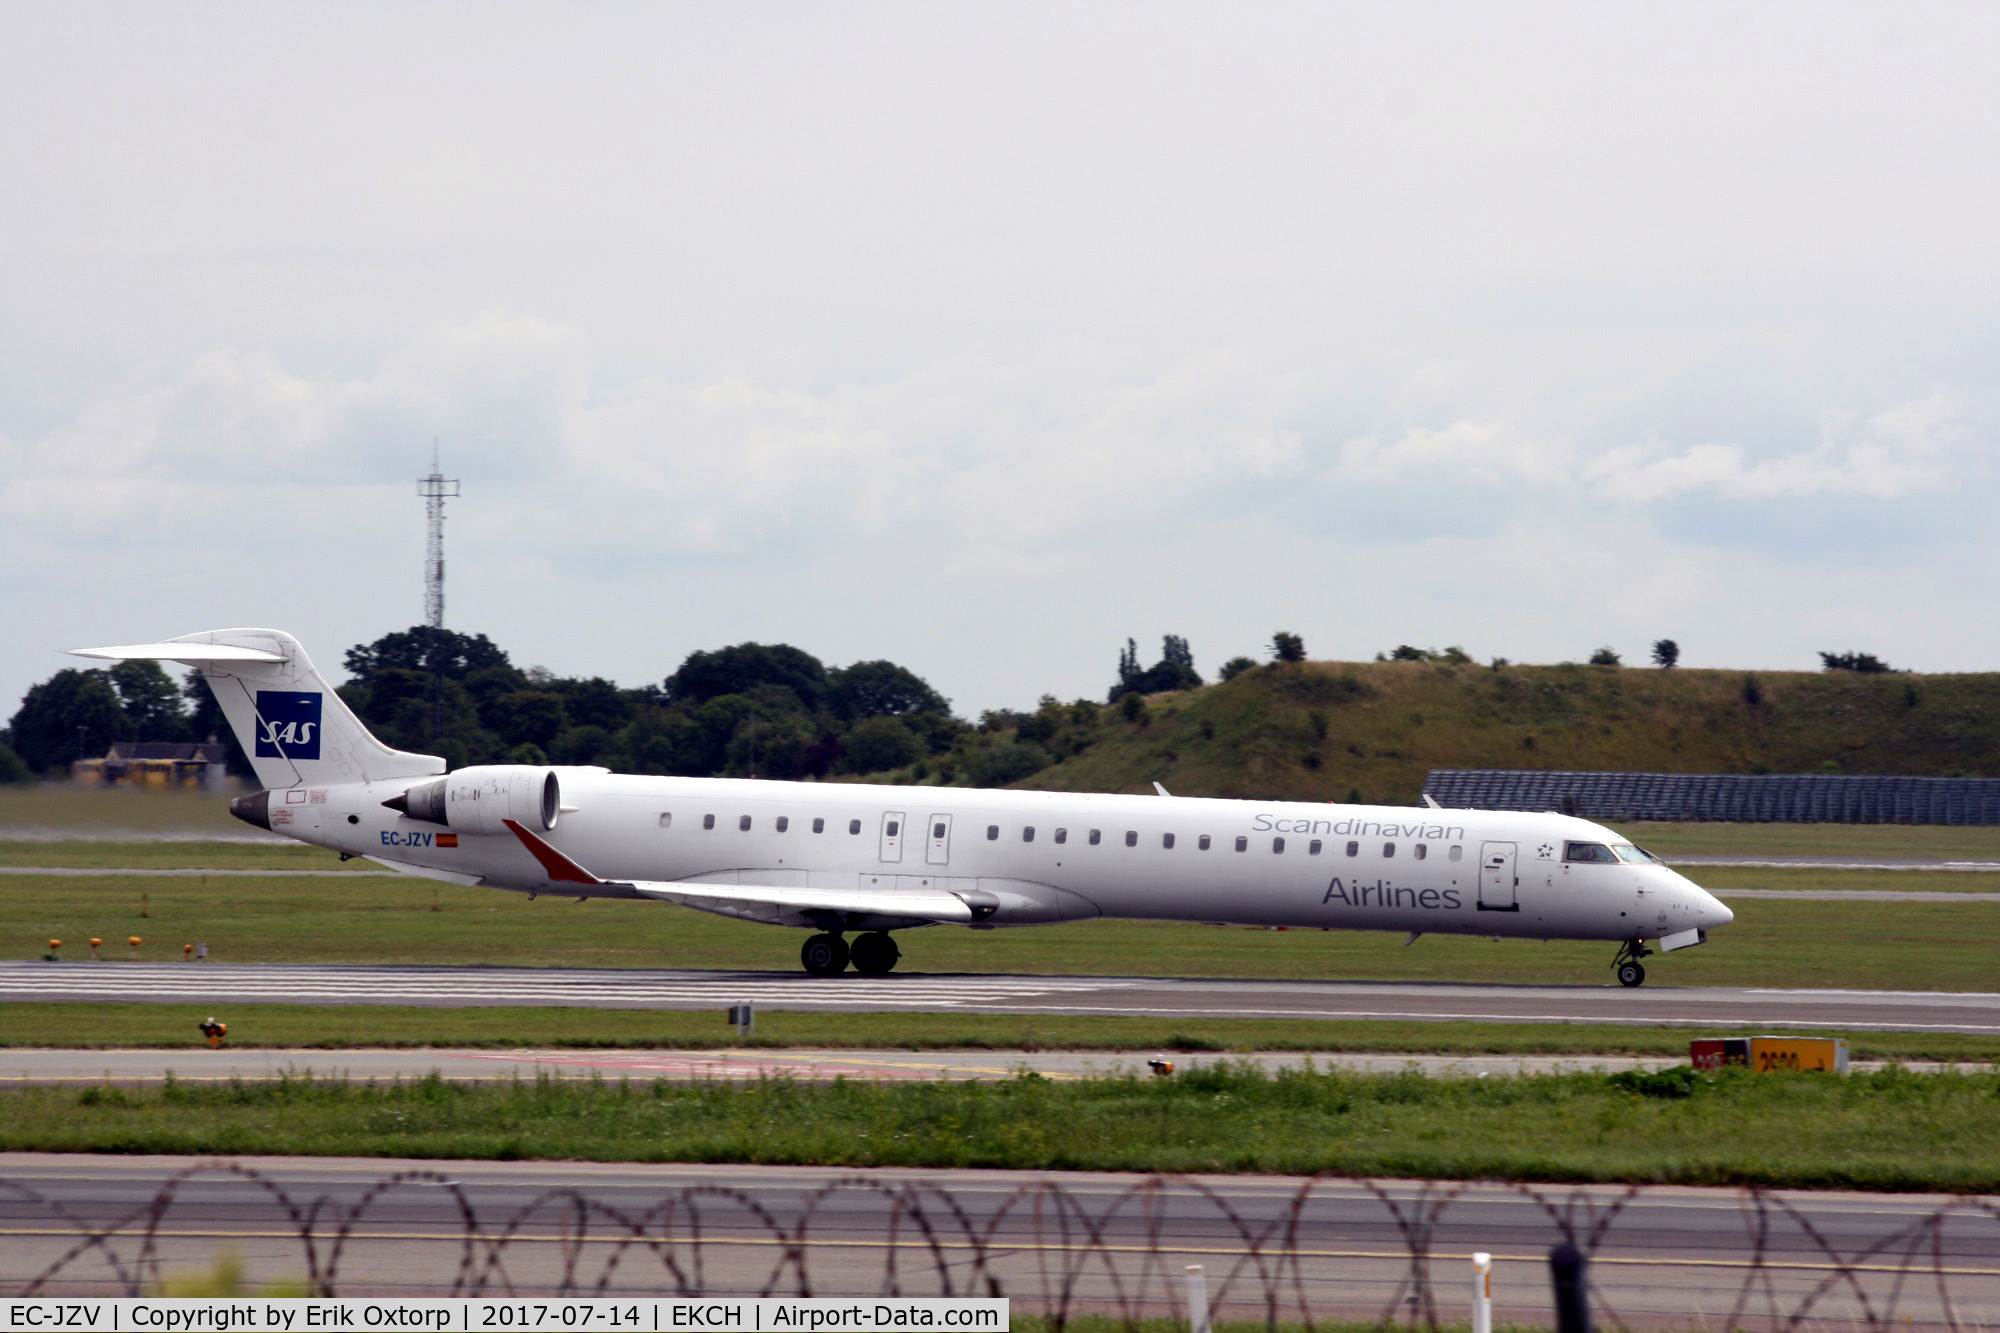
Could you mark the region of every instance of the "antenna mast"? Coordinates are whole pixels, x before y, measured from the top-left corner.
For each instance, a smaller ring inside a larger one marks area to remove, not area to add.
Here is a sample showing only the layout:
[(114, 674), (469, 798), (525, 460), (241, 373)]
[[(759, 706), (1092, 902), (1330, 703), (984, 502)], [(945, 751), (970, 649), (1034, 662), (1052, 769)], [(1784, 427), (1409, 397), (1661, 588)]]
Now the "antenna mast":
[(425, 593), (425, 622), (433, 630), (442, 629), (444, 621), (444, 567), (443, 544), (444, 500), (460, 496), (459, 480), (444, 478), (441, 474), (437, 442), (434, 438), (433, 465), (430, 475), (418, 479), (418, 494), (426, 500), (428, 528)]
[(434, 438), (432, 471), (429, 475), (418, 479), (418, 495), (425, 499), (428, 524), (425, 581), (426, 656), (430, 678), (430, 703), (426, 743), (433, 745), (444, 732), (445, 710), (443, 667), (444, 574), (443, 531), (445, 499), (460, 496), (459, 481), (442, 477), (437, 442)]

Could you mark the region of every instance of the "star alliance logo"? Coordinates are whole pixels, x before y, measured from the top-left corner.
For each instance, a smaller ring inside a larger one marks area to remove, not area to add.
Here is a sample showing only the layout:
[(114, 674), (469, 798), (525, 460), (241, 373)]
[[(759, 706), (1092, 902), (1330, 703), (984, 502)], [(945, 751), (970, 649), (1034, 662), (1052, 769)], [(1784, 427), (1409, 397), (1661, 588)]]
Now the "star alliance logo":
[(1537, 854), (1540, 859), (1551, 859), (1554, 849), (1552, 845), (1544, 843), (1538, 849)]

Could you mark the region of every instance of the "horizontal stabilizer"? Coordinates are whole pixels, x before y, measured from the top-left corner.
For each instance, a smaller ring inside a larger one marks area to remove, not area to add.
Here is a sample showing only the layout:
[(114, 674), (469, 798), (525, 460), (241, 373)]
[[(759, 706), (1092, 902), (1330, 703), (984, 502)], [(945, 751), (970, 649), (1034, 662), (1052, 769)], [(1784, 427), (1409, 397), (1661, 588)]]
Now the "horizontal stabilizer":
[(265, 650), (229, 644), (207, 644), (183, 642), (85, 648), (67, 650), (68, 655), (106, 660), (150, 659), (180, 661), (188, 663), (209, 662), (281, 663), (286, 660), (282, 655)]

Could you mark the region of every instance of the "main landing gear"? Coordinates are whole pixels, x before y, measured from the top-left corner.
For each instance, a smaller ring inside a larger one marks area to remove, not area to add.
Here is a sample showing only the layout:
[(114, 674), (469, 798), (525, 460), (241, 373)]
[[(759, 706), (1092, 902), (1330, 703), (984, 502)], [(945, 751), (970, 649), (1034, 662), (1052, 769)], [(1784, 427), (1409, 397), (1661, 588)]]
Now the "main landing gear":
[(1645, 947), (1642, 939), (1634, 938), (1623, 943), (1613, 963), (1619, 983), (1626, 987), (1637, 987), (1643, 983), (1646, 974), (1640, 960), (1654, 952)]
[(865, 975), (877, 976), (890, 972), (900, 958), (900, 950), (888, 932), (873, 931), (858, 935), (851, 947), (836, 933), (819, 933), (808, 938), (801, 949), (801, 964), (810, 975), (831, 976), (843, 972), (851, 961), (856, 970)]

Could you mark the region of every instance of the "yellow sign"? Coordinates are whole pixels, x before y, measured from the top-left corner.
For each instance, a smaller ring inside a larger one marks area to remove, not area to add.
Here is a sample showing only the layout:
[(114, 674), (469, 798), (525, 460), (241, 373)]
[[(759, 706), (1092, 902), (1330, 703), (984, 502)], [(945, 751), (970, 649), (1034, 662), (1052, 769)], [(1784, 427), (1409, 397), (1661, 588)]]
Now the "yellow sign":
[(1802, 1071), (1846, 1072), (1848, 1061), (1847, 1041), (1839, 1038), (1803, 1038), (1768, 1036), (1755, 1036), (1750, 1039), (1750, 1063), (1755, 1072)]

